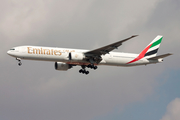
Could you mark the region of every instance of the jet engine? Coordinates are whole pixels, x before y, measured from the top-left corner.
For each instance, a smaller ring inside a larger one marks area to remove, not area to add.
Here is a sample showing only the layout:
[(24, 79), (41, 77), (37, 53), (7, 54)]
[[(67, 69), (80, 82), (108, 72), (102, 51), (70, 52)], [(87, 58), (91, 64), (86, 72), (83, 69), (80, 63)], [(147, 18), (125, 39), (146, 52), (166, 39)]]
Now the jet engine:
[(67, 71), (68, 69), (72, 68), (72, 66), (68, 64), (60, 62), (55, 62), (55, 69), (58, 70), (63, 71)]

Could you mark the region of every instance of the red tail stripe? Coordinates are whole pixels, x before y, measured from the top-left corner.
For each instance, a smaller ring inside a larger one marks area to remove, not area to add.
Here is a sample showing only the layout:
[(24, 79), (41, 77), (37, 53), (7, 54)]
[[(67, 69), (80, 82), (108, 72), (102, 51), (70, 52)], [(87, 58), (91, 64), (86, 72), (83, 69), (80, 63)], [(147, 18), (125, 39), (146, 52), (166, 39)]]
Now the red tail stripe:
[(131, 61), (126, 64), (129, 64), (135, 62), (143, 58), (146, 53), (151, 46), (153, 44), (151, 44), (148, 46), (140, 53), (138, 57)]

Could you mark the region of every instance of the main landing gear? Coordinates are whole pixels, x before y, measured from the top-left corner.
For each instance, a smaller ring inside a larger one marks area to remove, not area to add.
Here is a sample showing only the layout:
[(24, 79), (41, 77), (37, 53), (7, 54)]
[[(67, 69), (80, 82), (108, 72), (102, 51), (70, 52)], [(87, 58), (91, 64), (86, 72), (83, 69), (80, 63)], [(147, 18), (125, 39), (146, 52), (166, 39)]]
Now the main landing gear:
[(97, 66), (94, 66), (94, 64), (90, 64), (86, 67), (96, 70), (97, 68)]
[(89, 68), (96, 70), (97, 68), (97, 66), (92, 65), (94, 64), (89, 64), (88, 66), (82, 65), (81, 67), (83, 68), (79, 70), (79, 73), (86, 74), (86, 75), (89, 74), (89, 73), (90, 72), (85, 69), (86, 67)]
[(79, 73), (82, 73), (87, 75), (88, 73), (89, 75), (89, 71), (86, 71), (86, 68), (85, 70), (86, 66), (84, 65), (80, 66), (83, 68), (79, 70)]
[(20, 58), (16, 58), (17, 61), (18, 59), (18, 65), (21, 66), (22, 64), (21, 59)]
[(89, 74), (89, 71), (86, 71), (85, 69), (81, 69), (80, 68), (79, 73), (87, 74), (85, 75)]

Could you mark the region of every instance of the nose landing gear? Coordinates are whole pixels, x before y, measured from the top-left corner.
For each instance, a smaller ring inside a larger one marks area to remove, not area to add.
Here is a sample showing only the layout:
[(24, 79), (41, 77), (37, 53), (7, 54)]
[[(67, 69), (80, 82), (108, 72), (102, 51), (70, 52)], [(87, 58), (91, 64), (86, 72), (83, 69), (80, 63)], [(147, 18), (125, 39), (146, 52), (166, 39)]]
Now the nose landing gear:
[(20, 58), (16, 58), (17, 61), (18, 59), (18, 65), (21, 66), (22, 64), (21, 59)]

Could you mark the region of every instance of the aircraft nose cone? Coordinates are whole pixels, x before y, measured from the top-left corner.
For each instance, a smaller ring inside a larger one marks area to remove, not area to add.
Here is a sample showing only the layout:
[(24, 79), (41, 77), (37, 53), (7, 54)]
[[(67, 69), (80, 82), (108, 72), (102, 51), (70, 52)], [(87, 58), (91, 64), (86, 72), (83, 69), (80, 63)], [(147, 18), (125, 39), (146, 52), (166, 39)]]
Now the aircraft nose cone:
[(7, 54), (10, 55), (11, 55), (11, 51), (7, 51)]

